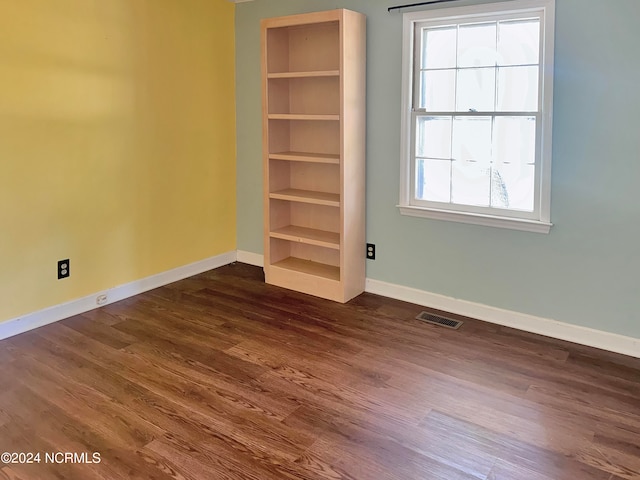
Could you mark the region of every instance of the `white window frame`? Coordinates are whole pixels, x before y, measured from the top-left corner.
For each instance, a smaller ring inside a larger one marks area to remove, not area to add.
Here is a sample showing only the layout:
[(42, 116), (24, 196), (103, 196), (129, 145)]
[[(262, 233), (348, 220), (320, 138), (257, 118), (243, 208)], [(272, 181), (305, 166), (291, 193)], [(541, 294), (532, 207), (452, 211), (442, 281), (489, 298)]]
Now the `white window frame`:
[[(549, 233), (552, 224), (550, 220), (552, 133), (553, 71), (554, 50), (555, 0), (513, 0), (503, 2), (448, 8), (439, 8), (403, 14), (403, 25), (402, 96), (400, 198), (398, 207), (401, 214), (406, 215), (541, 233)], [(427, 207), (421, 202), (414, 200), (412, 186), (415, 182), (412, 141), (414, 124), (414, 84), (415, 78), (414, 61), (417, 56), (414, 47), (416, 25), (424, 22), (463, 23), (468, 18), (486, 17), (490, 20), (521, 13), (534, 13), (540, 16), (541, 34), (539, 97), (540, 125), (537, 130), (536, 155), (536, 165), (537, 189), (535, 193), (534, 217), (528, 212), (519, 217), (510, 212), (487, 212), (491, 208), (481, 209), (470, 207), (465, 210)]]

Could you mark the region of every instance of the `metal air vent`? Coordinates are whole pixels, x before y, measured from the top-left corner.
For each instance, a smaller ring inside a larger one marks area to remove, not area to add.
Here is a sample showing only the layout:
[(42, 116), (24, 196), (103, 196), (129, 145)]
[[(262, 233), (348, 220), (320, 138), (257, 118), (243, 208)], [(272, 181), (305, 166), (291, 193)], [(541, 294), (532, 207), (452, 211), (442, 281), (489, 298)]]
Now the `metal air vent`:
[(414, 318), (422, 321), (436, 325), (442, 326), (448, 328), (454, 329), (458, 329), (464, 322), (447, 318), (424, 311)]

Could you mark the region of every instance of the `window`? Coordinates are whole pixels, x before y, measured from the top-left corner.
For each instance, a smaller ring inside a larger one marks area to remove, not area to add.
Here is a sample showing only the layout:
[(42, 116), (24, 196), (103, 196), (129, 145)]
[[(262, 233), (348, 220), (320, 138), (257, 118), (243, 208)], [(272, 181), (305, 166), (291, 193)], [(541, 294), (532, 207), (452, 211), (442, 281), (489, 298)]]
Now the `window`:
[(547, 233), (550, 228), (550, 197), (554, 0), (516, 0), (500, 3), (408, 13), (404, 15), (402, 152), (401, 195), (399, 208), (403, 214)]

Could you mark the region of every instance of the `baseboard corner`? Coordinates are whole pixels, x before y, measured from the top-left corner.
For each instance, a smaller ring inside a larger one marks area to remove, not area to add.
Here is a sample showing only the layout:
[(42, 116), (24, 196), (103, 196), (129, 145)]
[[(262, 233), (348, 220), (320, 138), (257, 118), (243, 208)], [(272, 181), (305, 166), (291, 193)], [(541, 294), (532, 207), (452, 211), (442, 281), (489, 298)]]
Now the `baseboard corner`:
[(264, 267), (264, 255), (241, 250), (237, 250), (237, 261), (243, 263), (259, 267)]
[[(14, 336), (42, 326), (56, 322), (73, 316), (78, 315), (159, 287), (211, 270), (236, 261), (238, 253), (234, 250), (198, 261), (128, 283), (104, 290), (61, 304), (56, 305), (15, 318), (0, 323), (0, 340)], [(106, 295), (107, 299), (104, 303), (97, 305), (97, 296)]]

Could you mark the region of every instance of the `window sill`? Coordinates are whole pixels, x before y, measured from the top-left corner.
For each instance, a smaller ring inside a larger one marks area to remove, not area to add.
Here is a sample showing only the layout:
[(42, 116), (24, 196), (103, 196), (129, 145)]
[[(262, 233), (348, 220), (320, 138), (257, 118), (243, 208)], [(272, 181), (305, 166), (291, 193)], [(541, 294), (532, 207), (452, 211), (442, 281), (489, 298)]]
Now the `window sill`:
[(398, 205), (399, 210), (402, 215), (435, 219), (470, 224), (517, 230), (536, 233), (548, 234), (553, 223), (539, 221), (486, 215), (472, 213), (447, 211), (414, 206)]

